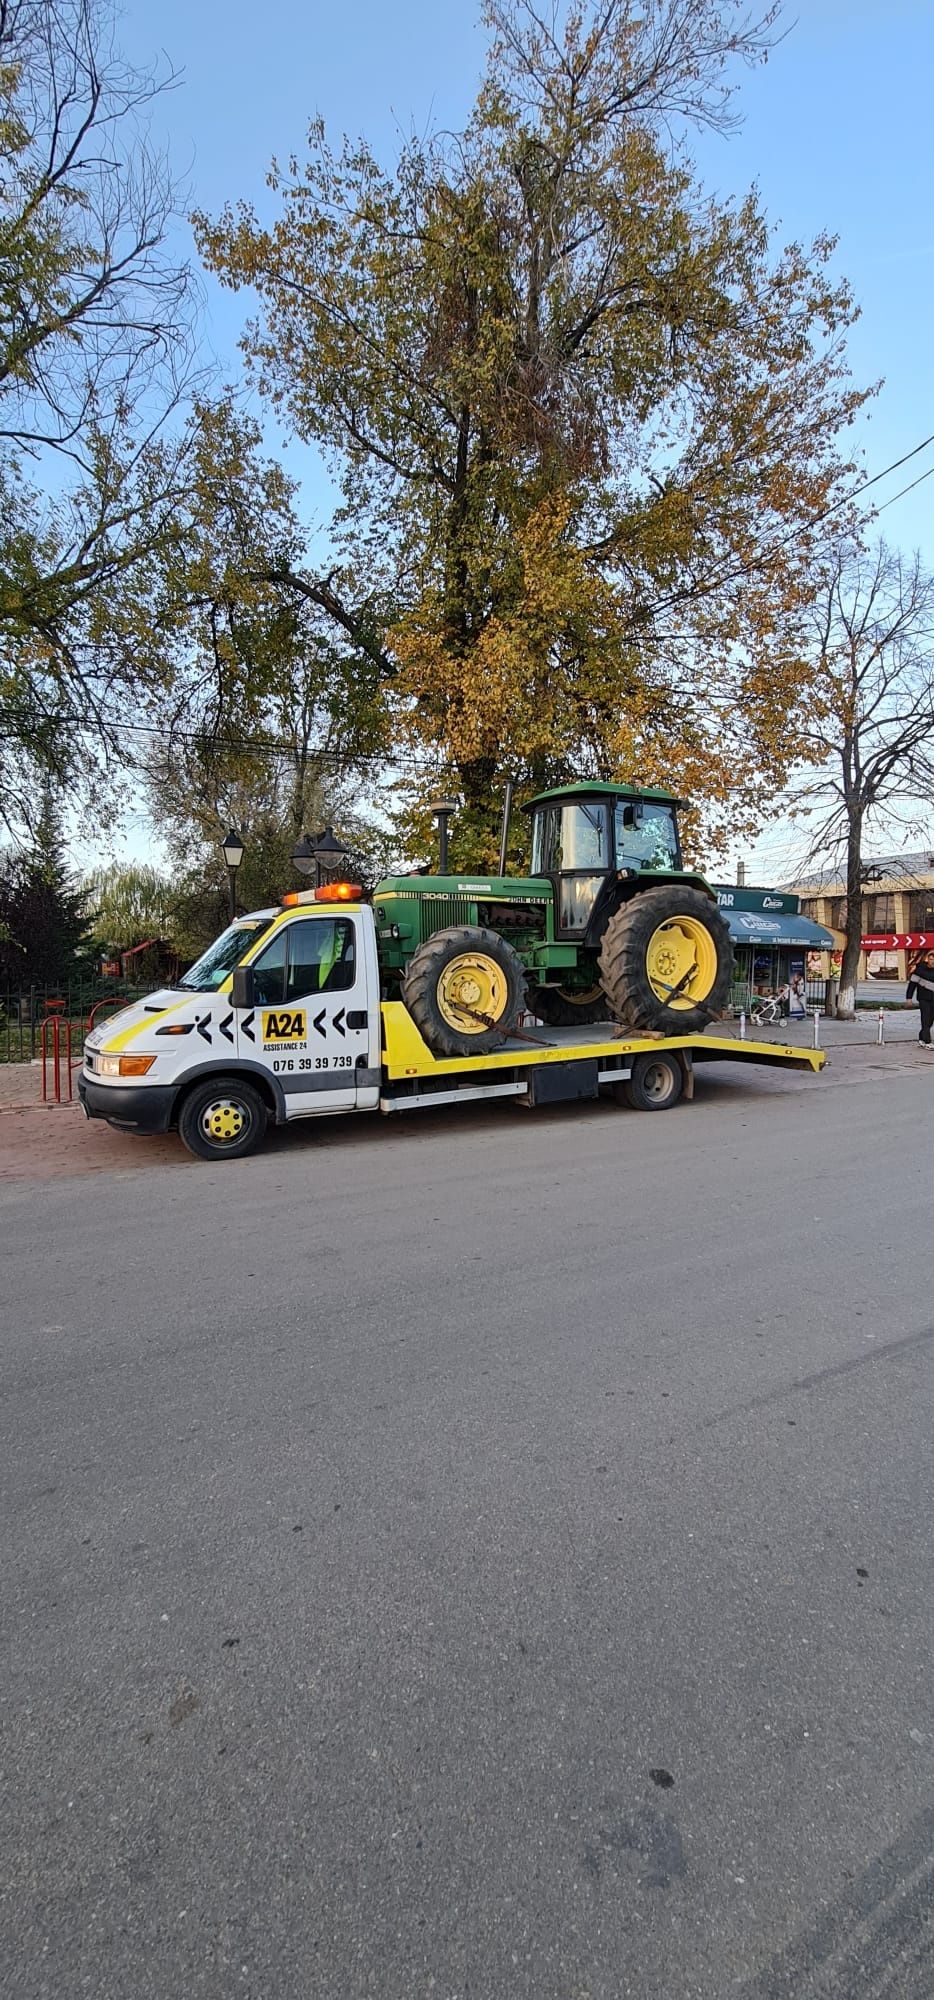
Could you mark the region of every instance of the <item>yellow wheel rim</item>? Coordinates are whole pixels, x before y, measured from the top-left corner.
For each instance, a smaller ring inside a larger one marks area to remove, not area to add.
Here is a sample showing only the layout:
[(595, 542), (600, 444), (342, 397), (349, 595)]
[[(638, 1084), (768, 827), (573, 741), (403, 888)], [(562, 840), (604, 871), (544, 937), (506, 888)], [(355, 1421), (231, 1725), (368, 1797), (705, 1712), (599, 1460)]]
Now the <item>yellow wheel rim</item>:
[[(706, 999), (714, 987), (717, 974), (717, 951), (714, 939), (704, 922), (687, 915), (679, 915), (668, 920), (656, 929), (649, 942), (646, 955), (646, 972), (655, 997), (678, 1010), (686, 1010)], [(677, 995), (672, 999), (672, 990), (678, 988)]]
[(438, 980), (437, 999), (439, 1010), (446, 1024), (460, 1032), (483, 1034), (492, 1022), (497, 1023), (506, 1008), (508, 997), (508, 983), (505, 973), (493, 958), (479, 952), (468, 952), (457, 956), (445, 966)]
[(247, 1121), (242, 1107), (228, 1100), (218, 1100), (206, 1107), (202, 1117), (202, 1127), (207, 1137), (217, 1144), (231, 1143), (241, 1137)]

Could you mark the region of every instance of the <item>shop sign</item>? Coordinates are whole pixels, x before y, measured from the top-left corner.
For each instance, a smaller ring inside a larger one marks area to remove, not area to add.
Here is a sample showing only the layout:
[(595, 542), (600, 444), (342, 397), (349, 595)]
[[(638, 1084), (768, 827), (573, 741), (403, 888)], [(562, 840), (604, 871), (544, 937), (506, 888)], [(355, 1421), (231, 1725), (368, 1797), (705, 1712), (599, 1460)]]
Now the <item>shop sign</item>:
[(780, 937), (783, 927), (780, 921), (751, 913), (740, 912), (735, 918), (734, 935), (740, 932), (749, 937), (751, 941), (760, 940), (776, 940)]
[(725, 886), (716, 888), (717, 901), (721, 909), (751, 912), (797, 914), (799, 910), (799, 899), (797, 895), (769, 890), (759, 890)]
[(884, 933), (863, 935), (861, 939), (861, 949), (865, 952), (873, 952), (923, 949), (929, 946), (934, 948), (934, 933), (912, 932), (906, 934)]

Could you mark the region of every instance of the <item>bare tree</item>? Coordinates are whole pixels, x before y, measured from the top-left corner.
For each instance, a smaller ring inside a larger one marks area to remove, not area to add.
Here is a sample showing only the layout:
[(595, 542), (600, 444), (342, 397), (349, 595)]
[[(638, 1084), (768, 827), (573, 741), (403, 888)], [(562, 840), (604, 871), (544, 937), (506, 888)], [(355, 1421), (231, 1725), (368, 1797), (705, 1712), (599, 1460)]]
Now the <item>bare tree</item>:
[(934, 578), (926, 573), (917, 554), (909, 559), (880, 542), (873, 550), (847, 548), (837, 553), (813, 614), (817, 657), (809, 708), (803, 731), (807, 769), (795, 789), (791, 811), (811, 824), (810, 861), (820, 856), (844, 865), (846, 888), (845, 943), (837, 1003), (838, 1017), (852, 1017), (862, 930), (862, 891), (866, 875), (863, 853), (867, 829), (907, 831), (934, 800)]
[(165, 254), (166, 231), (179, 205), (168, 162), (149, 137), (146, 117), (155, 97), (175, 83), (174, 75), (133, 71), (115, 49), (108, 0), (0, 0), (0, 138), (2, 241), (0, 260), (0, 444), (40, 459), (46, 449), (68, 455), (88, 474), (94, 470), (90, 441), (151, 395), (157, 399), (149, 415), (175, 399), (190, 357), (190, 272)]
[(194, 320), (191, 273), (172, 258), (166, 242), (172, 217), (183, 205), (165, 157), (148, 134), (148, 118), (154, 99), (175, 81), (171, 73), (133, 70), (114, 42), (113, 0), (0, 0), (0, 820), (28, 821), (38, 771), (63, 777), (72, 764), (76, 730), (87, 731), (85, 766), (118, 730), (107, 721), (107, 696), (142, 679), (134, 663), (134, 609), (129, 583), (172, 533), (190, 445), (190, 418), (174, 423), (192, 385)]

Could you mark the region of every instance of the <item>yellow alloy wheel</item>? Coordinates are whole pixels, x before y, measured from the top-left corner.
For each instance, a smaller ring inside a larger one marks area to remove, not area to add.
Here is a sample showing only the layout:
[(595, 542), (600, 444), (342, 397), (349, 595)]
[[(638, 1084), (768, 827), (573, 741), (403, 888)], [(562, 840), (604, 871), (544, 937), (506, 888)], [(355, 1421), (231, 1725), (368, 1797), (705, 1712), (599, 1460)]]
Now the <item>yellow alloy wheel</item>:
[(503, 1015), (508, 999), (508, 981), (502, 969), (492, 957), (480, 952), (466, 952), (450, 960), (441, 972), (436, 988), (438, 1008), (447, 1026), (462, 1032), (483, 1033)]
[(581, 1006), (590, 1005), (603, 995), (602, 986), (598, 983), (586, 989), (573, 989), (560, 984), (553, 989), (570, 1004)]
[(205, 1107), (201, 1120), (202, 1128), (206, 1136), (217, 1144), (231, 1143), (241, 1137), (247, 1122), (242, 1106), (224, 1099), (213, 1102)]
[[(646, 972), (653, 991), (658, 999), (669, 1004), (676, 1010), (686, 1010), (705, 1000), (713, 988), (717, 977), (718, 961), (715, 940), (704, 923), (692, 916), (679, 915), (669, 919), (655, 930), (648, 944), (646, 955)], [(672, 990), (678, 988), (677, 995), (672, 999)]]

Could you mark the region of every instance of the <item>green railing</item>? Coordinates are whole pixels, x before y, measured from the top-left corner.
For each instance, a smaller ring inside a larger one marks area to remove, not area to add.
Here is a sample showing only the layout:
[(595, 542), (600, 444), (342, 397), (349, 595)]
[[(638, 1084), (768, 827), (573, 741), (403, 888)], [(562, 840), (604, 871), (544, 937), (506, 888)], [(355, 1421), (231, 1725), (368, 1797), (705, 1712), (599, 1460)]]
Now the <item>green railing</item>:
[(39, 1058), (42, 1019), (53, 1013), (70, 1022), (73, 1053), (80, 1053), (91, 1016), (97, 1021), (155, 989), (152, 981), (142, 984), (98, 979), (16, 989), (0, 989), (0, 1063), (30, 1062)]

